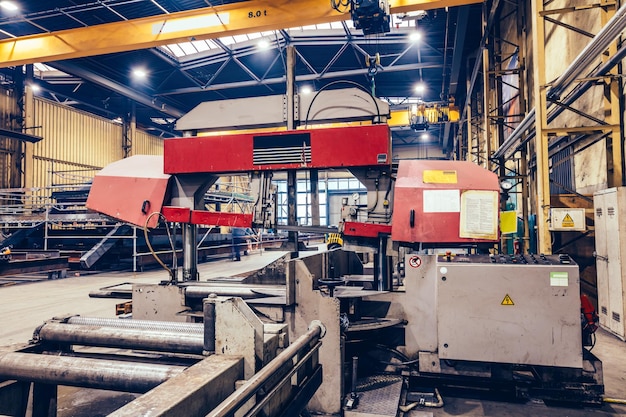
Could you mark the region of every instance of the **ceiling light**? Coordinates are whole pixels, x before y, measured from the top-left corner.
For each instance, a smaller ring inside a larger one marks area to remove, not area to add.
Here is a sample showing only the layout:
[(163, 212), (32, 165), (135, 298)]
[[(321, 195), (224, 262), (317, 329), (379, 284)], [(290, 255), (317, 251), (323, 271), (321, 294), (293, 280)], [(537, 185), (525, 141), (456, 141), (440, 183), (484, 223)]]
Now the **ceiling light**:
[(421, 134), (420, 138), (425, 141), (429, 139), (430, 137), (428, 133), (424, 133), (422, 134)]
[(133, 77), (137, 78), (138, 79), (144, 79), (146, 78), (148, 74), (147, 71), (141, 68), (134, 68), (132, 72)]
[(270, 45), (269, 41), (266, 39), (260, 39), (257, 45), (261, 49), (268, 49)]
[(32, 91), (35, 93), (40, 91), (41, 89), (39, 85), (35, 84), (31, 84), (30, 86)]
[(312, 93), (313, 91), (312, 87), (308, 85), (305, 85), (301, 87), (300, 92), (303, 95), (307, 95)]
[(419, 94), (423, 94), (425, 92), (426, 88), (424, 84), (420, 82), (415, 87), (415, 92)]
[(416, 42), (422, 39), (422, 33), (418, 31), (414, 31), (409, 35), (409, 39), (413, 42)]
[(10, 1), (0, 1), (0, 7), (6, 10), (11, 11), (16, 11), (19, 9), (17, 5), (14, 2)]

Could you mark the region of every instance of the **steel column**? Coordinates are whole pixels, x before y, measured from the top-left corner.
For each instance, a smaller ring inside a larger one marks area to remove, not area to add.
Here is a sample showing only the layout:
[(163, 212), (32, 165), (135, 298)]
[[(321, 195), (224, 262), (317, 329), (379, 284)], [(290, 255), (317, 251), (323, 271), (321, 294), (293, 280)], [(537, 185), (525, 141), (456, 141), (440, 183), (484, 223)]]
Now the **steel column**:
[(199, 280), (197, 266), (198, 261), (196, 244), (197, 240), (197, 225), (189, 223), (184, 223), (182, 226), (183, 252), (183, 265), (182, 278), (183, 282), (188, 281), (195, 281)]
[(311, 210), (312, 226), (320, 226), (319, 196), (319, 171), (316, 169), (310, 169), (310, 189), (311, 200), (310, 202), (311, 206)]
[[(295, 77), (296, 53), (294, 45), (289, 45), (286, 49), (286, 93), (287, 101), (286, 105), (287, 109), (287, 130), (293, 130), (296, 128), (295, 123), (295, 103), (296, 99), (295, 92)], [(287, 170), (287, 224), (290, 226), (297, 226), (297, 170)], [(298, 255), (298, 231), (289, 231), (287, 244), (291, 246), (289, 249), (297, 258)]]
[[(23, 108), (24, 114), (23, 129), (31, 128), (35, 126), (35, 104), (34, 93), (32, 88), (33, 82), (33, 65), (26, 65), (26, 76), (24, 80), (24, 103)], [(23, 145), (23, 187), (29, 189), (34, 188), (34, 144), (27, 141), (22, 141)], [(47, 223), (43, 226), (47, 228)]]
[[(620, 87), (618, 79), (618, 67), (613, 67), (607, 74), (611, 77), (605, 79), (604, 86), (604, 97), (605, 121), (612, 127), (610, 138), (606, 138), (607, 158), (607, 181), (609, 187), (617, 187), (623, 185), (623, 155), (622, 136), (620, 126)], [(615, 9), (617, 5), (608, 5), (601, 8), (601, 21), (604, 28), (616, 13)], [(600, 55), (604, 64), (617, 54), (617, 42), (615, 41), (608, 46), (608, 56), (604, 54)]]
[(548, 134), (544, 132), (547, 127), (547, 102), (545, 64), (545, 23), (541, 14), (544, 10), (544, 0), (532, 1), (532, 37), (534, 58), (533, 71), (534, 80), (533, 87), (535, 102), (535, 129), (536, 133), (535, 142), (535, 150), (537, 167), (536, 174), (536, 205), (535, 210), (537, 217), (537, 225), (538, 249), (539, 253), (552, 254), (550, 231), (548, 226), (550, 206), (550, 191), (549, 177), (550, 173), (548, 147)]

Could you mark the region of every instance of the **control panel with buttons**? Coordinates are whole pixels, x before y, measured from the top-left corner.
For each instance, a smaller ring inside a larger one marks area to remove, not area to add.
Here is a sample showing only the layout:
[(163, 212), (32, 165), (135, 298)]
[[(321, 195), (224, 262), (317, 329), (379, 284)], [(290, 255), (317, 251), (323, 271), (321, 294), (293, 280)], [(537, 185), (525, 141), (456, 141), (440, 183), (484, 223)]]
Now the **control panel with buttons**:
[(522, 265), (530, 264), (539, 265), (576, 265), (575, 261), (567, 254), (557, 254), (553, 255), (537, 254), (519, 254), (515, 255), (503, 254), (475, 255), (455, 254), (450, 252), (438, 255), (438, 262), (443, 263), (449, 262), (454, 263), (477, 263), (504, 264), (513, 265), (517, 264)]

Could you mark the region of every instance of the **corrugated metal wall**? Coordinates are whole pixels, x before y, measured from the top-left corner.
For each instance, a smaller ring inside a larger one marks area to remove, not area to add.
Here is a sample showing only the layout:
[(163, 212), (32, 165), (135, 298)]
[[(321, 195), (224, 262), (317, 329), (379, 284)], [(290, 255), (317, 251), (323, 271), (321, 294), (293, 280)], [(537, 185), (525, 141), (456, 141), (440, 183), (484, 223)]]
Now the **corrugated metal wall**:
[[(34, 187), (45, 187), (50, 185), (73, 184), (80, 182), (80, 177), (91, 178), (101, 168), (112, 162), (123, 158), (122, 141), (123, 130), (121, 125), (110, 120), (44, 99), (35, 98), (35, 125), (39, 127), (33, 133), (45, 139), (34, 145), (33, 151)], [(162, 139), (138, 130), (133, 145), (132, 154), (162, 154)]]
[(164, 139), (153, 135), (148, 134), (142, 131), (136, 131), (136, 136), (133, 142), (132, 147), (132, 155), (163, 155), (163, 143)]

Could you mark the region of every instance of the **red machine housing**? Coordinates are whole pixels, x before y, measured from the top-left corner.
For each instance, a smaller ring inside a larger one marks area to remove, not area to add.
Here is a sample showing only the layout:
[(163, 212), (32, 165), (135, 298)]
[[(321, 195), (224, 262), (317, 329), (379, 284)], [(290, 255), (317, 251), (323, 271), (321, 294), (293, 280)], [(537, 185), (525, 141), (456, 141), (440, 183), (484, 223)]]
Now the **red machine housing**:
[[(91, 209), (142, 227), (152, 212), (161, 212), (170, 221), (183, 223), (248, 227), (253, 219), (251, 214), (214, 213), (182, 207), (170, 207), (171, 183), (170, 178), (175, 175), (196, 174), (206, 174), (216, 176), (222, 174), (291, 169), (369, 167), (391, 167), (391, 140), (389, 126), (383, 124), (378, 125), (262, 133), (253, 133), (208, 137), (189, 137), (164, 140), (164, 157), (139, 155), (112, 163), (96, 175), (86, 205)], [(153, 215), (148, 226), (155, 227), (159, 219)]]
[[(94, 178), (87, 202), (87, 208), (138, 226), (143, 227), (152, 212), (160, 212), (167, 195), (170, 175), (163, 174), (163, 160), (160, 156), (136, 155), (110, 164), (101, 170)], [(155, 227), (158, 222), (157, 216), (152, 216), (147, 226)]]
[(386, 124), (377, 125), (262, 133), (251, 133), (232, 135), (168, 139), (164, 143), (164, 173), (169, 174), (206, 173), (227, 173), (275, 170), (354, 167), (387, 165), (391, 164), (391, 142), (389, 128)]
[(399, 165), (394, 193), (392, 240), (400, 242), (436, 244), (467, 244), (498, 241), (499, 181), (495, 174), (479, 166), (466, 161), (422, 160), (402, 160)]

